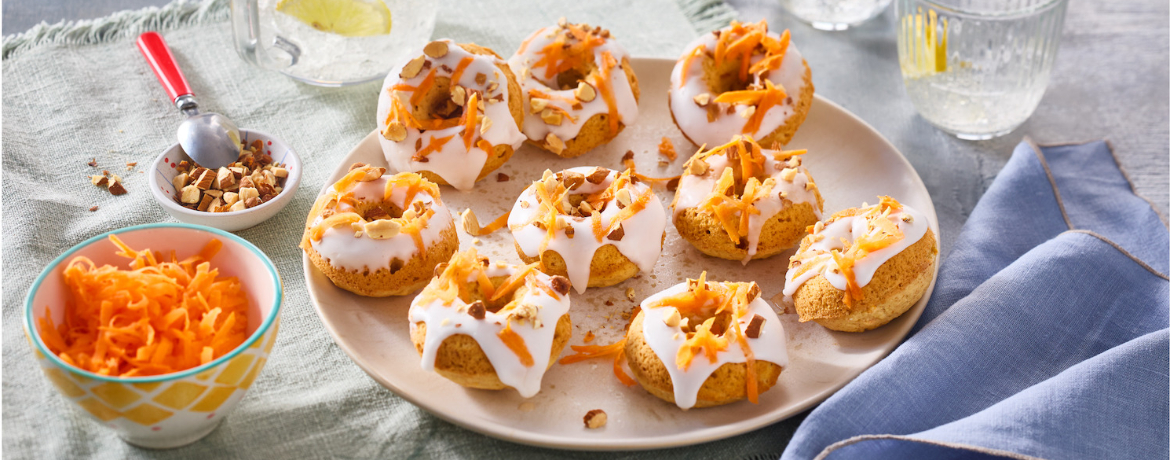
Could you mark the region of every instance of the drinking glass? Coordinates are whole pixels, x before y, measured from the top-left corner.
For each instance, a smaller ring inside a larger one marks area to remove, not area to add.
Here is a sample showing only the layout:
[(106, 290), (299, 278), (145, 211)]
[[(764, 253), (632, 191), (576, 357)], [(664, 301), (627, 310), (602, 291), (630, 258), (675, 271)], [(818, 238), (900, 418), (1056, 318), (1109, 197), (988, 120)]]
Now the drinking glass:
[(321, 3), (329, 3), (338, 12), (337, 4), (341, 3), (341, 11), (350, 13), (348, 17), (327, 17), (339, 22), (356, 17), (370, 17), (364, 11), (383, 12), (387, 19), (387, 30), (379, 30), (360, 36), (320, 30), (327, 27), (288, 14), (289, 0), (231, 0), (232, 29), (237, 52), (246, 61), (260, 67), (278, 71), (300, 81), (321, 86), (342, 86), (382, 79), (394, 65), (408, 58), (407, 53), (421, 49), (429, 40), (435, 24), (437, 2), (430, 0), (367, 0), (317, 1), (304, 9), (322, 11)]
[(903, 80), (910, 100), (920, 115), (935, 126), (962, 139), (975, 140), (989, 139), (1009, 133), (1019, 126), (1033, 113), (1045, 91), (1060, 40), (1068, 0), (898, 0), (896, 4), (898, 53)]
[(890, 4), (891, 0), (781, 0), (781, 4), (790, 13), (799, 19), (809, 23), (812, 27), (822, 30), (844, 30), (873, 18), (878, 15)]

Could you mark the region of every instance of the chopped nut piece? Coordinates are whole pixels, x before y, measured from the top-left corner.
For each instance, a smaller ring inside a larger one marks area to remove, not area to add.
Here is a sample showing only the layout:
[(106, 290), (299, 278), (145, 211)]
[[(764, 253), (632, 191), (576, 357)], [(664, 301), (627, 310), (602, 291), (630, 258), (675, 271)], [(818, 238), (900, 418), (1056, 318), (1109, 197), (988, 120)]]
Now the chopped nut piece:
[(597, 409), (588, 411), (584, 418), (584, 423), (587, 428), (592, 429), (597, 429), (603, 427), (607, 422), (607, 415), (603, 410)]
[(216, 177), (216, 185), (218, 189), (223, 190), (230, 188), (237, 183), (235, 176), (227, 167), (221, 167), (218, 171)]
[(620, 223), (617, 228), (611, 231), (607, 237), (609, 239), (615, 241), (620, 241), (624, 236), (624, 228)]
[(238, 200), (239, 202), (239, 197), (238, 193), (234, 192), (225, 192), (222, 197), (225, 205), (229, 206), (234, 205)]
[(616, 194), (616, 199), (618, 204), (620, 208), (624, 208), (630, 206), (632, 203), (632, 198), (630, 193), (628, 189), (622, 187)]
[(436, 265), (433, 271), (433, 276), (437, 277), (441, 275), (446, 269), (448, 265), (445, 261)]
[(590, 215), (593, 211), (592, 206), (588, 202), (583, 200), (579, 204), (578, 208), (583, 215)]
[(694, 175), (699, 176), (703, 175), (709, 170), (709, 165), (701, 158), (695, 158), (689, 162), (687, 168), (686, 173), (690, 175)]
[(506, 182), (510, 180), (510, 178), (507, 174), (503, 173), (497, 173), (497, 182)]
[(461, 214), (462, 226), (466, 232), (471, 235), (478, 235), (482, 229), (473, 211), (469, 207)]
[(669, 327), (674, 327), (678, 326), (681, 320), (681, 316), (677, 308), (672, 307), (668, 307), (666, 311), (666, 315), (663, 319), (665, 324)]
[(745, 334), (748, 338), (753, 339), (759, 338), (760, 333), (765, 320), (764, 318), (757, 314), (753, 316), (745, 331)]
[(196, 186), (192, 185), (188, 185), (182, 189), (180, 201), (186, 204), (192, 204), (199, 203), (201, 194), (200, 190)]
[[(186, 185), (188, 177), (187, 173), (181, 173), (172, 178), (172, 184), (176, 191), (182, 190)], [(94, 175), (90, 177), (95, 177)]]
[(784, 180), (788, 182), (792, 182), (794, 180), (797, 173), (797, 170), (789, 168), (783, 169), (780, 174), (780, 177)]
[(198, 206), (198, 211), (207, 211), (210, 206), (212, 202), (215, 198), (209, 195), (204, 195)]
[(756, 107), (754, 106), (748, 106), (746, 109), (741, 112), (740, 111), (740, 116), (743, 118), (747, 119), (752, 117), (756, 111)]
[(259, 197), (252, 197), (254, 198), (249, 198), (246, 200), (244, 200), (245, 205), (247, 208), (251, 208), (257, 206), (258, 206), (263, 203)]
[(199, 177), (195, 180), (194, 185), (201, 190), (207, 190), (211, 188), (216, 177), (216, 173), (207, 169), (202, 169), (202, 173), (197, 176)]
[(477, 85), (483, 85), (486, 81), (486, 75), (482, 73), (477, 73), (474, 80)]
[(288, 169), (281, 167), (275, 167), (271, 169), (273, 174), (276, 178), (287, 178), (289, 174)]
[(701, 107), (707, 107), (711, 100), (711, 95), (708, 93), (702, 93), (695, 96), (693, 99), (696, 104)]
[(818, 233), (822, 231), (824, 229), (825, 225), (823, 221), (819, 221), (814, 225), (813, 232), (814, 233)]
[(90, 178), (93, 185), (98, 186), (106, 186), (109, 181), (107, 177), (102, 175), (91, 175)]
[(578, 188), (584, 183), (586, 178), (583, 174), (573, 171), (569, 171), (564, 174), (563, 183), (566, 189), (572, 190)]
[(749, 303), (752, 302), (761, 295), (761, 289), (757, 283), (751, 282), (749, 286), (747, 295), (745, 300)]
[(96, 205), (89, 208), (90, 213), (91, 212), (94, 212), (98, 210), (100, 208)]
[(666, 185), (667, 190), (672, 192), (677, 190), (679, 183), (680, 179), (678, 176), (673, 178), (669, 179)]
[(468, 312), (474, 319), (481, 320), (485, 319), (486, 313), (486, 308), (484, 302), (477, 300), (468, 307)]
[(636, 294), (634, 288), (630, 287), (626, 287), (625, 294), (628, 300), (632, 301), (636, 301)]
[(590, 102), (596, 98), (596, 91), (592, 85), (584, 81), (580, 81), (577, 88), (574, 91), (575, 97), (582, 102)]
[(407, 135), (407, 131), (404, 125), (397, 120), (392, 120), (387, 126), (382, 133), (382, 136), (388, 140), (396, 142), (400, 142), (406, 139)]
[(121, 179), (115, 175), (109, 184), (108, 188), (109, 192), (113, 195), (118, 196), (128, 193), (127, 189), (123, 185)]
[(555, 111), (549, 108), (545, 108), (541, 113), (541, 117), (543, 121), (547, 124), (557, 126), (561, 125), (563, 121), (563, 115), (559, 111)]
[(92, 158), (90, 162), (86, 163), (91, 167), (97, 167), (97, 165), (96, 158)]
[(448, 53), (448, 44), (443, 41), (432, 41), (425, 46), (423, 50), (426, 55), (432, 58), (440, 58), (444, 56)]
[(564, 142), (553, 133), (550, 133), (546, 136), (545, 141), (549, 149), (553, 152), (558, 154), (565, 150), (565, 146)]
[(908, 223), (912, 223), (914, 219), (913, 218), (911, 215), (907, 214), (902, 217), (902, 221)]
[(462, 106), (465, 104), (467, 96), (466, 91), (462, 86), (455, 85), (451, 90), (451, 98), (452, 102), (458, 106)]
[(541, 98), (530, 98), (530, 109), (532, 113), (542, 113), (547, 107), (549, 100)]
[(588, 176), (586, 178), (587, 181), (593, 184), (599, 184), (605, 180), (610, 175), (610, 170), (604, 168), (598, 167)]
[(551, 281), (550, 283), (553, 290), (562, 295), (568, 294), (571, 287), (571, 282), (567, 278), (557, 275), (551, 276)]
[(380, 219), (368, 222), (364, 225), (364, 230), (372, 239), (388, 239), (398, 235), (402, 226), (393, 220)]
[(259, 198), (260, 195), (257, 189), (253, 187), (249, 187), (245, 188), (241, 188), (238, 193), (240, 201), (247, 201), (253, 198)]
[[(363, 168), (365, 171), (365, 176), (358, 181), (361, 182), (368, 182), (380, 179), (384, 174), (387, 168), (381, 167), (372, 167), (368, 166)], [(275, 183), (275, 175), (268, 171), (264, 171), (265, 181), (269, 183)]]
[(480, 134), (486, 134), (490, 130), (493, 123), (491, 119), (483, 115), (480, 127)]
[(242, 200), (238, 200), (230, 207), (230, 211), (234, 212), (239, 211), (246, 209), (246, 205), (244, 201)]
[(418, 56), (405, 65), (400, 73), (400, 77), (404, 79), (409, 79), (418, 75), (422, 69), (426, 60), (425, 56)]
[(224, 193), (222, 190), (217, 190), (211, 189), (213, 190), (208, 190), (203, 193), (206, 195), (208, 195), (213, 197), (218, 198), (222, 197)]

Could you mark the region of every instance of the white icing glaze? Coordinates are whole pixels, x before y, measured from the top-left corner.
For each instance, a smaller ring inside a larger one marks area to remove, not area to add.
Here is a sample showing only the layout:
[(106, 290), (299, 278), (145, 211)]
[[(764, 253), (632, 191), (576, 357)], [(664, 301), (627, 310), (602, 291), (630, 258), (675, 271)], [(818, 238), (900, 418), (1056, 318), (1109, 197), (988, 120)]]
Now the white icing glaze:
[[(760, 149), (765, 158), (764, 169), (776, 182), (770, 192), (753, 204), (761, 213), (749, 216), (747, 257), (740, 262), (746, 265), (757, 252), (759, 239), (764, 223), (773, 216), (792, 205), (802, 203), (810, 203), (817, 218), (821, 218), (822, 212), (813, 190), (808, 189), (807, 185), (811, 180), (806, 168), (799, 166), (792, 181), (783, 180), (780, 173), (789, 166), (786, 161), (776, 161), (775, 156), (780, 151), (765, 149)], [(724, 169), (732, 167), (725, 150), (704, 158), (708, 165), (708, 171), (702, 176), (684, 174), (680, 179), (672, 209), (675, 218), (687, 209), (699, 206), (714, 190), (717, 182)]]
[[(609, 112), (608, 106), (599, 91), (594, 99), (588, 102), (581, 102), (574, 94), (574, 88), (562, 90), (556, 88), (556, 75), (545, 79), (544, 68), (533, 69), (532, 65), (541, 58), (537, 53), (556, 38), (559, 27), (545, 27), (532, 34), (526, 41), (523, 54), (518, 52), (507, 61), (519, 79), (525, 95), (525, 109), (524, 134), (533, 141), (543, 141), (550, 132), (565, 141), (575, 138), (586, 121), (595, 115)], [(634, 122), (638, 115), (638, 106), (621, 61), (629, 57), (628, 51), (611, 39), (593, 49), (593, 60), (599, 67), (604, 53), (609, 52), (617, 64), (610, 74), (608, 84), (611, 85), (620, 121), (628, 126)], [(539, 114), (531, 113), (528, 92), (534, 89), (551, 96), (548, 104), (567, 111), (575, 119), (564, 118), (559, 126), (546, 124)], [(595, 74), (586, 79), (594, 88), (599, 88), (600, 76)], [(581, 103), (581, 109), (573, 109), (573, 103)]]
[[(817, 239), (804, 250), (793, 256), (793, 260), (801, 261), (800, 265), (790, 268), (786, 274), (786, 281), (783, 293), (786, 300), (791, 301), (791, 297), (802, 284), (817, 275), (823, 275), (836, 289), (844, 291), (847, 286), (845, 277), (838, 268), (830, 253), (833, 249), (840, 250), (846, 248), (846, 241), (850, 246), (857, 236), (868, 231), (866, 219), (855, 216), (847, 216), (828, 223), (819, 231), (804, 238)], [(877, 269), (887, 261), (921, 239), (928, 229), (928, 222), (923, 214), (908, 206), (902, 204), (902, 210), (895, 212), (891, 211), (888, 218), (895, 224), (904, 235), (902, 239), (888, 246), (869, 253), (857, 260), (852, 268), (858, 287), (864, 287), (871, 281)], [(815, 264), (814, 268), (808, 269), (798, 276), (796, 271), (807, 264)], [(876, 204), (869, 207), (863, 208), (863, 212), (880, 205)], [(910, 216), (910, 223), (904, 220), (905, 216)]]
[[(726, 107), (730, 104), (720, 103), (720, 115), (713, 121), (708, 121), (706, 108), (694, 103), (694, 97), (712, 91), (704, 80), (703, 62), (707, 57), (691, 58), (685, 83), (680, 81), (685, 58), (693, 53), (696, 48), (703, 47), (706, 52), (714, 52), (717, 39), (713, 32), (700, 37), (687, 46), (685, 51), (672, 70), (670, 90), (670, 108), (679, 127), (692, 141), (698, 144), (717, 145), (727, 142), (733, 135), (744, 134), (761, 139), (784, 124), (794, 112), (803, 89), (805, 67), (803, 57), (794, 44), (790, 43), (778, 69), (766, 72), (767, 78), (773, 85), (783, 88), (788, 97), (783, 104), (776, 105), (768, 110), (756, 132), (748, 133), (743, 132), (748, 119), (742, 116), (749, 106), (743, 105), (733, 105), (735, 113), (727, 114)], [(753, 65), (764, 57), (757, 53), (750, 58)], [(768, 36), (778, 40), (781, 36), (769, 30)], [(750, 83), (763, 84), (762, 80), (756, 75)]]
[[(511, 321), (511, 330), (522, 338), (533, 360), (533, 366), (523, 366), (518, 355), (506, 346), (498, 335), (509, 321), (510, 311), (486, 312), (484, 320), (477, 320), (468, 313), (468, 304), (457, 298), (448, 306), (439, 298), (425, 304), (419, 302), (423, 295), (416, 297), (408, 310), (412, 333), (420, 322), (427, 325), (421, 361), (424, 370), (433, 372), (438, 348), (445, 339), (455, 334), (465, 334), (476, 341), (494, 368), (501, 382), (515, 389), (526, 399), (539, 393), (542, 377), (548, 367), (557, 321), (569, 311), (570, 301), (568, 292), (557, 299), (532, 284), (531, 279), (515, 293), (519, 298), (518, 305), (530, 305), (536, 308), (536, 321)], [(518, 270), (517, 266), (494, 264), (486, 270), (489, 277), (509, 277)], [(551, 286), (551, 277), (534, 269), (535, 282)], [(467, 283), (474, 284), (476, 279), (467, 279)]]
[[(355, 237), (355, 232), (349, 224), (326, 229), (320, 240), (310, 240), (311, 247), (333, 266), (350, 271), (375, 270), (389, 267), (395, 257), (405, 263), (418, 254), (418, 247), (410, 234), (402, 233), (387, 239), (374, 239), (364, 233), (359, 237)], [(421, 202), (435, 211), (420, 233), (425, 247), (430, 247), (441, 238), (443, 232), (454, 226), (454, 220), (449, 210), (426, 191), (419, 190), (411, 202)], [(357, 200), (368, 202), (383, 202), (387, 176), (375, 180), (357, 183), (352, 190)], [(393, 187), (389, 201), (401, 209), (407, 209), (411, 203), (406, 203), (406, 187)], [(324, 219), (319, 215), (311, 225), (315, 226)]]
[[(649, 272), (658, 260), (662, 247), (662, 237), (666, 224), (666, 217), (664, 208), (653, 194), (643, 209), (622, 222), (624, 236), (619, 242), (603, 237), (600, 242), (594, 235), (591, 218), (585, 217), (563, 216), (569, 227), (556, 231), (555, 237), (550, 240), (546, 249), (557, 252), (565, 260), (569, 280), (579, 293), (585, 292), (588, 284), (591, 261), (596, 250), (607, 244), (612, 244), (642, 271)], [(540, 246), (548, 232), (533, 224), (522, 225), (532, 220), (539, 211), (539, 203), (534, 189), (541, 183), (537, 181), (522, 192), (509, 216), (508, 225), (519, 247), (526, 257), (536, 257), (540, 255)], [(572, 192), (579, 194), (590, 194), (605, 190), (619, 174), (611, 170), (605, 180), (597, 184), (586, 181)], [(610, 203), (601, 213), (602, 227), (608, 227), (620, 210), (616, 204)], [(647, 183), (639, 182), (625, 187), (635, 198), (651, 189)], [(594, 171), (596, 167), (576, 167), (566, 170), (580, 173), (587, 176)], [(566, 228), (574, 228), (574, 238), (566, 237)]]
[[(646, 308), (650, 303), (667, 296), (678, 294), (687, 290), (687, 283), (683, 282), (654, 295), (642, 301), (643, 323), (643, 333), (645, 340), (666, 368), (671, 378), (676, 406), (687, 410), (696, 404), (698, 391), (710, 375), (725, 363), (746, 363), (746, 356), (738, 341), (731, 337), (730, 326), (728, 334), (729, 344), (727, 349), (718, 353), (714, 363), (701, 354), (695, 356), (687, 370), (678, 369), (676, 358), (685, 341), (686, 335), (679, 326), (669, 327), (665, 322), (665, 316), (670, 309), (665, 306), (654, 308)], [(746, 340), (756, 360), (770, 362), (785, 368), (788, 364), (785, 333), (776, 314), (761, 296), (750, 303), (748, 313), (737, 319), (741, 329), (745, 331), (753, 316), (758, 314), (765, 319), (758, 338)]]
[[(463, 72), (458, 81), (451, 84), (482, 91), (487, 101), (482, 115), (492, 121), (488, 130), (481, 133), (482, 121), (476, 124), (476, 132), (469, 150), (462, 141), (465, 126), (457, 125), (445, 129), (424, 131), (408, 127), (406, 139), (398, 142), (391, 141), (379, 134), (378, 138), (391, 170), (398, 172), (432, 171), (460, 191), (471, 189), (490, 154), (476, 145), (481, 138), (494, 146), (507, 145), (517, 148), (526, 140), (509, 111), (509, 97), (507, 77), (497, 66), (506, 62), (493, 56), (472, 54), (450, 40), (439, 40), (448, 43), (448, 53), (440, 58), (427, 58), (437, 70), (435, 75), (450, 77), (464, 56), (473, 59)], [(399, 76), (406, 62), (390, 70), (380, 93), (377, 112), (378, 128), (380, 132), (385, 130), (393, 98), (397, 97), (407, 108), (413, 91), (395, 91), (390, 88), (401, 83), (417, 87), (430, 70), (425, 69), (412, 78), (404, 80)], [(423, 162), (413, 160), (416, 142), (422, 138), (422, 148), (426, 148), (432, 141), (454, 135), (439, 151), (430, 153)], [(482, 73), (487, 77), (483, 84), (475, 83), (476, 75)], [(502, 101), (489, 101), (502, 94)], [(497, 86), (493, 91), (487, 90), (494, 82)]]

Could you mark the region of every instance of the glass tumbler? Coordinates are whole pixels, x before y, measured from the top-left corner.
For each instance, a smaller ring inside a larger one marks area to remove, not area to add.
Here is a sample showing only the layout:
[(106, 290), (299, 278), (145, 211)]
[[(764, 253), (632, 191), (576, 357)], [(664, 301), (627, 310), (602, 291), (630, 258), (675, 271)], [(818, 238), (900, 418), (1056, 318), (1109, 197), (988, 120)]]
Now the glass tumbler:
[(890, 4), (891, 0), (781, 0), (782, 6), (795, 17), (810, 24), (814, 28), (822, 30), (844, 30), (873, 18), (878, 15)]
[(245, 61), (262, 68), (278, 71), (299, 81), (320, 86), (342, 86), (383, 79), (393, 66), (408, 58), (407, 53), (421, 49), (429, 40), (435, 24), (437, 8), (435, 0), (231, 0), (232, 31), (237, 52)]
[(931, 124), (962, 139), (973, 140), (991, 139), (1008, 133), (1022, 124), (1033, 113), (1046, 89), (1061, 35), (1068, 0), (896, 0), (898, 55), (906, 91), (918, 113)]

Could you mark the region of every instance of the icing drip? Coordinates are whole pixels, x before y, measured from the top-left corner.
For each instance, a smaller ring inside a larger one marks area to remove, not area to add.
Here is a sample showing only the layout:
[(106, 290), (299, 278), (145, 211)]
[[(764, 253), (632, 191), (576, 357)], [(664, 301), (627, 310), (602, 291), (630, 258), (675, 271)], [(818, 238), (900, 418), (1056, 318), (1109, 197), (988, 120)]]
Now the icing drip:
[[(793, 115), (803, 89), (805, 68), (803, 57), (793, 44), (788, 44), (778, 67), (771, 70), (761, 70), (752, 74), (750, 83), (764, 88), (769, 83), (787, 94), (784, 100), (770, 107), (758, 122), (758, 128), (753, 131), (744, 132), (757, 106), (742, 104), (715, 103), (715, 97), (704, 78), (705, 61), (711, 60), (718, 43), (718, 36), (713, 32), (700, 37), (687, 46), (682, 58), (676, 64), (671, 74), (670, 105), (676, 122), (689, 139), (698, 144), (716, 145), (725, 142), (730, 135), (741, 134), (762, 138), (787, 122), (788, 118)], [(703, 94), (710, 95), (710, 104), (718, 107), (716, 119), (709, 121), (707, 108), (698, 105), (694, 98)], [(766, 58), (761, 53), (753, 53), (750, 60), (751, 66), (756, 67)], [(777, 41), (782, 41), (779, 34), (768, 32), (767, 36)], [(724, 35), (733, 28), (728, 27), (719, 32)]]
[[(614, 41), (591, 35), (587, 39), (597, 39), (599, 43), (589, 49), (592, 61), (599, 69), (608, 66), (607, 61), (612, 60), (613, 66), (605, 79), (600, 71), (592, 73), (585, 79), (595, 90), (595, 98), (584, 102), (575, 93), (576, 86), (560, 90), (556, 80), (557, 75), (546, 76), (545, 66), (534, 67), (541, 59), (540, 51), (554, 42), (564, 33), (561, 27), (544, 27), (530, 36), (519, 51), (509, 59), (509, 64), (517, 76), (526, 95), (524, 133), (532, 141), (543, 141), (550, 133), (565, 141), (575, 138), (586, 121), (595, 115), (611, 112), (610, 102), (614, 104), (619, 120), (626, 125), (633, 123), (638, 115), (638, 105), (622, 64), (629, 55), (627, 51)], [(543, 101), (542, 105), (567, 116), (562, 117), (559, 125), (547, 123), (542, 116), (543, 109), (533, 113), (530, 97), (535, 97)], [(566, 43), (580, 43), (579, 39), (568, 35)], [(605, 87), (609, 89), (610, 101), (603, 95)]]
[[(821, 218), (822, 211), (816, 199), (815, 185), (806, 168), (801, 166), (802, 161), (795, 153), (760, 148), (757, 161), (762, 161), (762, 170), (769, 178), (771, 187), (765, 194), (759, 195), (751, 204), (758, 212), (749, 215), (746, 235), (738, 235), (747, 238), (747, 255), (741, 263), (746, 264), (756, 254), (763, 225), (768, 219), (792, 205), (802, 203), (810, 203), (817, 218)], [(699, 208), (713, 194), (723, 194), (715, 189), (725, 169), (732, 168), (733, 161), (729, 154), (741, 140), (736, 140), (705, 153), (697, 153), (691, 162), (698, 158), (705, 162), (707, 166), (702, 175), (685, 173), (681, 176), (672, 207), (672, 212), (676, 216), (690, 208)], [(745, 138), (755, 148), (759, 147), (749, 138)], [(695, 171), (688, 162), (688, 172)], [(793, 173), (784, 173), (791, 169)]]
[[(728, 338), (726, 348), (716, 353), (714, 363), (703, 353), (695, 355), (685, 370), (679, 367), (678, 357), (688, 338), (681, 325), (671, 326), (667, 325), (667, 317), (674, 310), (669, 303), (658, 307), (648, 307), (665, 298), (686, 292), (689, 284), (685, 282), (671, 287), (642, 301), (643, 323), (643, 333), (646, 342), (665, 366), (670, 376), (673, 387), (675, 403), (679, 408), (688, 409), (695, 405), (699, 389), (709, 376), (725, 363), (747, 363), (747, 355), (735, 334), (736, 329), (729, 325), (722, 337)], [(785, 368), (788, 364), (785, 333), (779, 319), (764, 299), (757, 297), (746, 305), (746, 311), (733, 313), (734, 320), (739, 324), (739, 331), (745, 331), (754, 316), (758, 315), (765, 319), (757, 339), (744, 337), (755, 360), (771, 362)]]
[[(419, 188), (399, 184), (400, 175), (388, 178), (384, 176), (374, 180), (354, 183), (343, 191), (337, 189), (338, 184), (329, 192), (326, 201), (343, 197), (347, 191), (355, 202), (378, 203), (387, 201), (404, 211), (404, 217), (419, 215), (414, 219), (426, 219), (416, 227), (417, 234), (405, 230), (390, 238), (376, 239), (367, 233), (357, 231), (349, 224), (325, 227), (319, 239), (309, 237), (309, 245), (332, 266), (351, 271), (376, 270), (389, 267), (395, 258), (404, 263), (420, 254), (419, 241), (426, 248), (441, 240), (442, 232), (454, 227), (454, 220), (448, 208), (425, 187)], [(318, 228), (326, 219), (324, 213), (319, 213), (310, 224), (310, 228)], [(432, 187), (437, 193), (437, 187), (415, 175), (414, 179)], [(352, 206), (340, 203), (338, 211), (351, 210)], [(389, 197), (386, 194), (388, 183), (390, 188)], [(363, 219), (356, 224), (366, 223)], [(414, 196), (407, 197), (412, 191)], [(424, 210), (420, 214), (417, 209)], [(409, 222), (413, 219), (404, 219)]]
[[(525, 139), (510, 111), (507, 77), (497, 66), (506, 63), (501, 59), (488, 55), (472, 54), (450, 40), (439, 40), (447, 45), (448, 52), (440, 58), (426, 58), (430, 65), (411, 78), (402, 79), (403, 69), (413, 61), (401, 64), (390, 71), (380, 92), (377, 114), (379, 130), (383, 133), (378, 139), (389, 164), (394, 171), (432, 171), (460, 191), (472, 188), (490, 154), (491, 146), (504, 145), (518, 148)], [(459, 77), (450, 85), (463, 87), (468, 98), (474, 94), (483, 107), (479, 113), (483, 118), (471, 122), (472, 132), (468, 132), (465, 120), (454, 118), (444, 122), (415, 120), (406, 113), (412, 105), (410, 100), (415, 99), (415, 89), (431, 84), (425, 81), (440, 77), (455, 77)], [(387, 139), (386, 128), (396, 121), (405, 126), (405, 136), (399, 142)], [(482, 129), (487, 121), (491, 120), (486, 130)], [(438, 123), (432, 126), (425, 123)]]
[[(555, 251), (565, 260), (568, 278), (579, 293), (583, 293), (587, 288), (590, 272), (590, 264), (596, 251), (606, 244), (612, 244), (642, 271), (650, 271), (657, 261), (662, 249), (662, 237), (666, 224), (665, 210), (646, 182), (627, 183), (622, 188), (635, 198), (647, 193), (651, 194), (644, 208), (620, 222), (615, 222), (622, 210), (612, 201), (599, 212), (599, 219), (565, 215), (557, 217), (566, 226), (556, 230), (554, 237), (546, 241), (547, 229), (538, 227), (539, 219), (547, 213), (537, 196), (537, 189), (545, 182), (537, 180), (520, 195), (508, 218), (508, 226), (525, 257), (538, 257), (545, 250)], [(591, 195), (604, 192), (619, 177), (616, 171), (607, 170), (606, 178), (596, 183), (586, 180), (577, 188), (570, 190), (571, 194)], [(617, 229), (619, 223), (623, 236), (618, 240), (611, 238), (609, 233), (599, 238), (595, 234), (595, 226)], [(576, 167), (564, 171), (560, 174), (571, 172), (589, 176), (599, 169), (594, 167)], [(570, 239), (566, 233), (573, 233)]]
[[(437, 352), (444, 339), (457, 334), (464, 334), (474, 339), (492, 364), (500, 381), (516, 390), (526, 399), (539, 393), (542, 377), (548, 367), (557, 321), (569, 311), (569, 293), (555, 294), (551, 277), (538, 271), (529, 269), (523, 280), (524, 284), (516, 289), (513, 300), (497, 312), (485, 311), (483, 319), (475, 319), (469, 312), (470, 304), (457, 296), (447, 301), (435, 292), (441, 289), (442, 277), (436, 277), (411, 304), (409, 318), (412, 332), (422, 323), (426, 324), (426, 335), (423, 347), (421, 365), (424, 370), (433, 372)], [(527, 268), (497, 263), (486, 267), (481, 265), (461, 280), (466, 285), (476, 287), (481, 270), (488, 278), (510, 277)], [(522, 349), (527, 355), (520, 353), (503, 338), (512, 334), (519, 337)], [(472, 250), (453, 257), (452, 266), (463, 256), (478, 264), (478, 256)]]
[[(787, 301), (791, 301), (791, 297), (802, 284), (818, 275), (823, 275), (836, 289), (844, 291), (848, 290), (848, 281), (831, 252), (847, 253), (861, 235), (875, 236), (881, 229), (873, 224), (876, 219), (889, 220), (903, 237), (877, 250), (867, 251), (852, 262), (851, 271), (858, 287), (864, 287), (871, 281), (878, 268), (887, 261), (921, 239), (925, 234), (929, 225), (924, 215), (916, 210), (892, 200), (883, 199), (881, 203), (856, 210), (854, 215), (840, 215), (830, 219), (826, 225), (818, 224), (812, 233), (804, 241), (813, 241), (792, 257), (783, 293)], [(889, 213), (884, 216), (880, 212), (884, 209), (889, 209)], [(888, 207), (886, 203), (894, 203), (897, 207)]]

